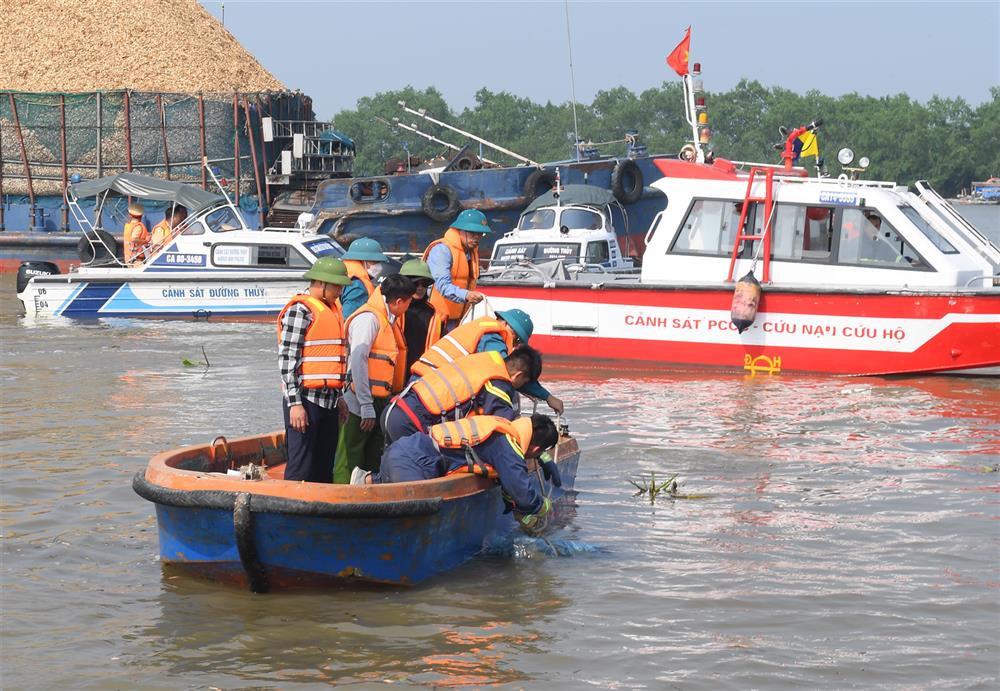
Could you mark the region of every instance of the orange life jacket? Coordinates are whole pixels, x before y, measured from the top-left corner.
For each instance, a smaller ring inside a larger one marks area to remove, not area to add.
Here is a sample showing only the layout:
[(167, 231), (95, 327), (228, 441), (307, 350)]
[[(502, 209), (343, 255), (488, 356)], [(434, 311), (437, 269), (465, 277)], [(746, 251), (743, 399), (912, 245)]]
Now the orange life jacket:
[(168, 221), (166, 219), (162, 220), (153, 227), (151, 234), (150, 245), (153, 250), (157, 250), (168, 241), (171, 235), (172, 231)]
[[(406, 344), (402, 329), (404, 316), (399, 316), (390, 324), (386, 306), (381, 290), (375, 290), (367, 302), (355, 311), (348, 319), (345, 325), (345, 332), (348, 332), (351, 323), (358, 315), (369, 312), (375, 315), (378, 321), (379, 329), (368, 356), (369, 383), (373, 398), (386, 398), (402, 390), (405, 380)], [(351, 385), (352, 391), (356, 391), (356, 383), (352, 381)]]
[(136, 261), (143, 261), (145, 258), (145, 249), (149, 242), (150, 236), (148, 231), (141, 220), (133, 220), (126, 223), (123, 230), (124, 257), (127, 264)]
[[(457, 286), (469, 290), (475, 289), (479, 275), (479, 257), (478, 248), (472, 251), (471, 260), (466, 257), (466, 251), (462, 246), (460, 232), (453, 228), (449, 228), (441, 239), (431, 242), (426, 249), (422, 258), (426, 262), (430, 252), (437, 244), (445, 244), (452, 254), (451, 271), (452, 282)], [(467, 304), (453, 302), (447, 299), (435, 289), (430, 296), (429, 301), (436, 311), (446, 314), (450, 320), (460, 320), (465, 311)]]
[(312, 316), (312, 321), (305, 334), (301, 355), (299, 368), (297, 374), (303, 388), (310, 389), (328, 388), (333, 389), (342, 388), (346, 372), (346, 344), (345, 331), (340, 312), (330, 307), (321, 300), (307, 294), (300, 294), (292, 297), (288, 304), (284, 307), (278, 317), (278, 331), (280, 340), (282, 319), (286, 312), (295, 304), (302, 304), (308, 308)]
[[(447, 422), (430, 427), (429, 434), (439, 448), (456, 449), (476, 446), (484, 442), (492, 435), (499, 432), (507, 435), (522, 456), (526, 455), (532, 436), (532, 424), (530, 418), (520, 418), (514, 421), (510, 421), (498, 416), (479, 415), (466, 417), (460, 420)], [(497, 477), (495, 469), (489, 464), (470, 453), (469, 464), (450, 471), (449, 475), (459, 473), (472, 473), (492, 477)]]
[(358, 279), (364, 284), (368, 296), (371, 297), (375, 289), (367, 272), (362, 262), (357, 260), (347, 260), (343, 261), (349, 277)]
[(442, 415), (469, 401), (481, 391), (489, 380), (494, 379), (511, 380), (504, 361), (498, 352), (485, 352), (469, 355), (432, 370), (412, 384), (412, 389), (429, 413), (433, 415)]
[(481, 339), (488, 334), (496, 333), (502, 336), (509, 354), (514, 348), (514, 334), (512, 329), (504, 322), (494, 317), (485, 316), (461, 325), (442, 337), (435, 343), (430, 345), (410, 369), (413, 374), (421, 377), (431, 370), (464, 356), (476, 353)]

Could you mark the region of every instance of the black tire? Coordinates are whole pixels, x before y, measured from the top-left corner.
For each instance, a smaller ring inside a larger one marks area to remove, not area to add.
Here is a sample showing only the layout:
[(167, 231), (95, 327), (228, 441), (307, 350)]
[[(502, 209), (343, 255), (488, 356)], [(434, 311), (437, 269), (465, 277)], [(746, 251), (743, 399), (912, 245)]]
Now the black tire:
[(532, 172), (525, 181), (523, 188), (523, 194), (525, 201), (529, 203), (542, 194), (552, 189), (556, 183), (556, 174), (552, 171), (539, 169)]
[(452, 221), (460, 209), (458, 193), (452, 188), (446, 185), (432, 184), (425, 192), (422, 197), (421, 206), (423, 213), (434, 221), (445, 223)]
[(611, 190), (620, 203), (625, 204), (633, 203), (639, 200), (643, 191), (643, 175), (637, 164), (631, 158), (617, 162), (611, 177)]
[[(110, 266), (118, 265), (116, 258), (121, 256), (121, 249), (115, 237), (103, 230), (98, 229), (93, 231), (87, 231), (77, 244), (77, 252), (82, 264), (93, 267)], [(108, 250), (113, 250), (113, 254)]]
[(22, 262), (19, 266), (16, 278), (16, 293), (22, 293), (30, 280), (37, 276), (56, 275), (60, 273), (57, 265), (51, 262), (37, 261), (30, 261), (28, 262)]

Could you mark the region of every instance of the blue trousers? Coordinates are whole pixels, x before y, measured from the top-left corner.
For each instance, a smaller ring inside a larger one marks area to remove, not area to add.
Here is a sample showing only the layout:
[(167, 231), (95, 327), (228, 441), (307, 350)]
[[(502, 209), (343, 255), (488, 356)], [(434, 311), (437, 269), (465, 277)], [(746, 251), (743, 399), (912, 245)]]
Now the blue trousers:
[(287, 462), (284, 475), (285, 480), (331, 483), (333, 479), (333, 468), (338, 439), (339, 427), (338, 415), (336, 407), (328, 409), (302, 398), (308, 421), (305, 432), (299, 433), (290, 426), (290, 417), (288, 401), (284, 401), (283, 409), (287, 444)]

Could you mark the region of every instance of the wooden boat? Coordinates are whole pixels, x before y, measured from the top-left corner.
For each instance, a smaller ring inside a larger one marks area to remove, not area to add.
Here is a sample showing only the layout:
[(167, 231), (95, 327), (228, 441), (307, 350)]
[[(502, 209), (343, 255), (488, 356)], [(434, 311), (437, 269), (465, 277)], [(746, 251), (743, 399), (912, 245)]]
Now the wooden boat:
[[(256, 593), (282, 587), (327, 585), (339, 582), (365, 581), (388, 584), (415, 584), (457, 567), (489, 545), (518, 530), (512, 514), (505, 512), (499, 484), (478, 476), (461, 474), (425, 481), (363, 486), (339, 485), (282, 480), (286, 458), (283, 431), (229, 441), (220, 437), (211, 443), (167, 451), (152, 458), (146, 469), (134, 475), (133, 490), (156, 505), (161, 560), (216, 580), (247, 585)], [(569, 515), (580, 449), (564, 428), (555, 453), (562, 479), (562, 488), (551, 487), (535, 473), (540, 488), (550, 496), (555, 507), (550, 525)]]

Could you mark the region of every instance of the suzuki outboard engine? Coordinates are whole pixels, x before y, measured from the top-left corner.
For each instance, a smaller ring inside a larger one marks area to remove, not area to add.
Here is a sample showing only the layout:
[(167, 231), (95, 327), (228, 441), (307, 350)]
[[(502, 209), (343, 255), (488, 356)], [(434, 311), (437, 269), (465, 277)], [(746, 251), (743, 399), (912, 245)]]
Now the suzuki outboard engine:
[(18, 294), (22, 293), (31, 279), (36, 276), (40, 276), (55, 275), (60, 273), (57, 265), (51, 262), (35, 261), (22, 262), (19, 267), (16, 280), (16, 291)]

